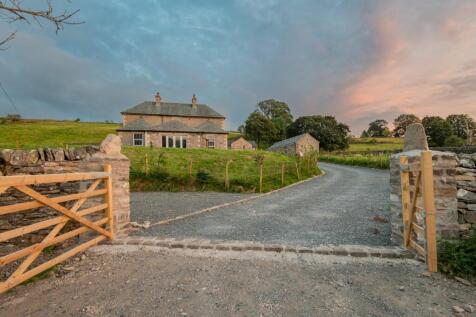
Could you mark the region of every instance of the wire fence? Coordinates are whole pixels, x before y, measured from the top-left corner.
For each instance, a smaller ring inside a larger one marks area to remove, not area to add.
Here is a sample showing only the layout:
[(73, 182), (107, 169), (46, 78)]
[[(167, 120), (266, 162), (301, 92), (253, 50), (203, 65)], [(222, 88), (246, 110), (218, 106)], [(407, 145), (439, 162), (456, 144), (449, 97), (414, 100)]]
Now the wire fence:
[(137, 191), (168, 190), (176, 191), (189, 190), (214, 190), (236, 192), (265, 192), (279, 188), (316, 175), (320, 173), (317, 163), (318, 154), (309, 154), (302, 157), (282, 157), (278, 159), (274, 159), (259, 153), (248, 157), (240, 157), (236, 159), (229, 159), (225, 157), (221, 159), (210, 159), (205, 155), (189, 157), (185, 156), (170, 155), (165, 151), (152, 151), (131, 157), (131, 179), (132, 189)]

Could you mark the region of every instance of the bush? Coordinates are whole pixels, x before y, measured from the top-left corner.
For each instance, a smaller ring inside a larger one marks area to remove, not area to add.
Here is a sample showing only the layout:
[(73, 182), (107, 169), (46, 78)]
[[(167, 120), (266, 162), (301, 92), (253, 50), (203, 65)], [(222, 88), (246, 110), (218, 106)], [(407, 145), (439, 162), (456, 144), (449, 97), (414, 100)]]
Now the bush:
[(451, 135), (445, 139), (445, 146), (450, 147), (460, 147), (464, 146), (464, 142), (465, 143), (463, 139), (455, 135)]
[(206, 184), (210, 182), (210, 173), (206, 170), (205, 170), (202, 169), (197, 172), (196, 177), (197, 182), (201, 184)]
[(441, 240), (438, 244), (438, 260), (439, 270), (444, 273), (454, 276), (470, 277), (474, 278), (476, 274), (476, 231), (468, 239), (451, 241), (453, 240)]

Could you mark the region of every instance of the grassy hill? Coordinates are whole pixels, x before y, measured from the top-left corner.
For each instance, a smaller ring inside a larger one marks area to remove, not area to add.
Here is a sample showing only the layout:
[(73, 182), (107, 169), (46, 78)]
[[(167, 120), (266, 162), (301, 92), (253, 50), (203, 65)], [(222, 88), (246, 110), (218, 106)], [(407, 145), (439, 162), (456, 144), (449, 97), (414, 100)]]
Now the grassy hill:
[[(300, 159), (297, 163), (295, 158), (276, 153), (262, 151), (244, 150), (237, 151), (214, 149), (168, 149), (141, 147), (124, 147), (123, 152), (131, 161), (131, 191), (154, 191), (158, 190), (177, 191), (206, 191), (204, 190), (239, 192), (259, 192), (259, 157), (263, 157), (263, 192), (281, 187), (281, 169), (284, 162), (285, 171), (284, 186), (320, 173), (314, 161), (317, 157)], [(225, 173), (226, 165), (229, 160), (229, 186), (225, 188)], [(299, 169), (299, 176), (296, 167)]]
[(18, 140), (20, 148), (27, 149), (42, 147), (63, 147), (67, 145), (75, 146), (93, 144), (99, 144), (108, 134), (113, 133), (121, 125), (113, 123), (85, 122), (45, 120), (23, 120), (13, 122), (5, 120), (0, 120), (0, 148), (7, 148), (14, 149)]

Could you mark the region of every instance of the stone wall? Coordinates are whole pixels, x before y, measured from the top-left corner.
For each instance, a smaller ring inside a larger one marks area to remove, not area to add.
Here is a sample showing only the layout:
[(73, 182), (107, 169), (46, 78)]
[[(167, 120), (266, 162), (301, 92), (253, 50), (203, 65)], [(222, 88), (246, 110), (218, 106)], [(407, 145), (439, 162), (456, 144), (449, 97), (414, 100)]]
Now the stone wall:
[[(79, 172), (104, 171), (104, 164), (111, 164), (113, 177), (113, 204), (115, 231), (116, 235), (123, 235), (128, 224), (130, 211), (129, 202), (129, 160), (120, 153), (120, 140), (117, 136), (109, 135), (99, 148), (92, 146), (73, 149), (63, 149), (59, 148), (51, 149), (21, 150), (0, 150), (0, 175), (6, 176), (28, 174), (45, 174)], [(23, 212), (10, 214), (0, 217), (0, 232), (10, 230), (18, 227), (58, 216), (57, 212), (47, 207), (43, 207)], [(72, 182), (57, 184), (46, 184), (34, 186), (35, 190), (51, 197), (64, 195), (84, 191), (92, 181), (87, 182)], [(27, 196), (13, 188), (11, 188), (0, 194), (0, 206), (8, 205), (30, 200)], [(29, 242), (38, 242), (51, 228), (39, 231), (26, 237)], [(69, 208), (74, 201), (64, 205)], [(75, 222), (70, 222), (73, 227)], [(87, 208), (86, 204), (81, 208)]]
[(456, 169), (456, 184), (458, 191), (457, 190), (458, 212), (458, 221), (461, 227), (465, 231), (476, 231), (476, 153), (471, 154), (458, 154), (458, 165)]
[[(476, 229), (475, 221), (476, 213), (476, 168), (470, 168), (474, 162), (471, 156), (463, 158), (455, 153), (433, 151), (433, 160), (434, 182), (437, 229), (438, 237), (447, 238), (459, 238), (467, 236), (471, 231)], [(410, 191), (414, 191), (417, 172), (421, 154), (421, 150), (413, 150), (392, 155), (390, 162), (390, 199), (392, 240), (399, 243), (402, 241), (403, 226), (402, 213), (400, 175), (400, 158), (403, 154), (408, 157), (410, 170)], [(420, 200), (417, 205), (423, 205)]]

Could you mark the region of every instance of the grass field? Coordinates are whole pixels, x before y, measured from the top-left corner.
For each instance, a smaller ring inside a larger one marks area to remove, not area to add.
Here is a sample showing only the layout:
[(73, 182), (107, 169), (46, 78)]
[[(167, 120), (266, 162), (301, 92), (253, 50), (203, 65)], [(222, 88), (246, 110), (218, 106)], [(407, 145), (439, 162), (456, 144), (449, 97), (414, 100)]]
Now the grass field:
[(324, 154), (320, 155), (320, 161), (338, 164), (367, 167), (373, 168), (384, 169), (390, 169), (390, 154), (375, 155), (371, 154), (365, 155), (348, 153), (350, 154), (334, 154)]
[(355, 138), (351, 140), (349, 149), (346, 151), (351, 152), (363, 152), (392, 151), (401, 150), (403, 147), (403, 138)]
[(67, 121), (39, 120), (23, 120), (15, 122), (4, 122), (0, 123), (0, 148), (5, 148), (16, 149), (18, 140), (20, 148), (27, 149), (42, 147), (63, 147), (68, 144), (76, 146), (80, 145), (99, 144), (108, 134), (113, 133), (121, 125), (112, 123), (94, 123)]
[[(263, 158), (263, 180), (262, 191), (264, 192), (284, 186), (320, 173), (315, 163), (317, 156), (300, 159), (298, 163), (295, 158), (286, 156), (280, 154), (262, 151), (236, 151), (213, 149), (171, 149), (124, 147), (123, 152), (131, 161), (131, 191), (155, 191), (159, 190), (176, 191), (204, 191), (259, 192), (259, 165), (257, 160), (258, 156)], [(226, 165), (229, 160), (229, 186), (225, 186), (225, 175)], [(281, 184), (281, 171), (283, 163), (285, 167), (284, 184)], [(299, 178), (297, 174), (296, 162), (299, 170)]]

